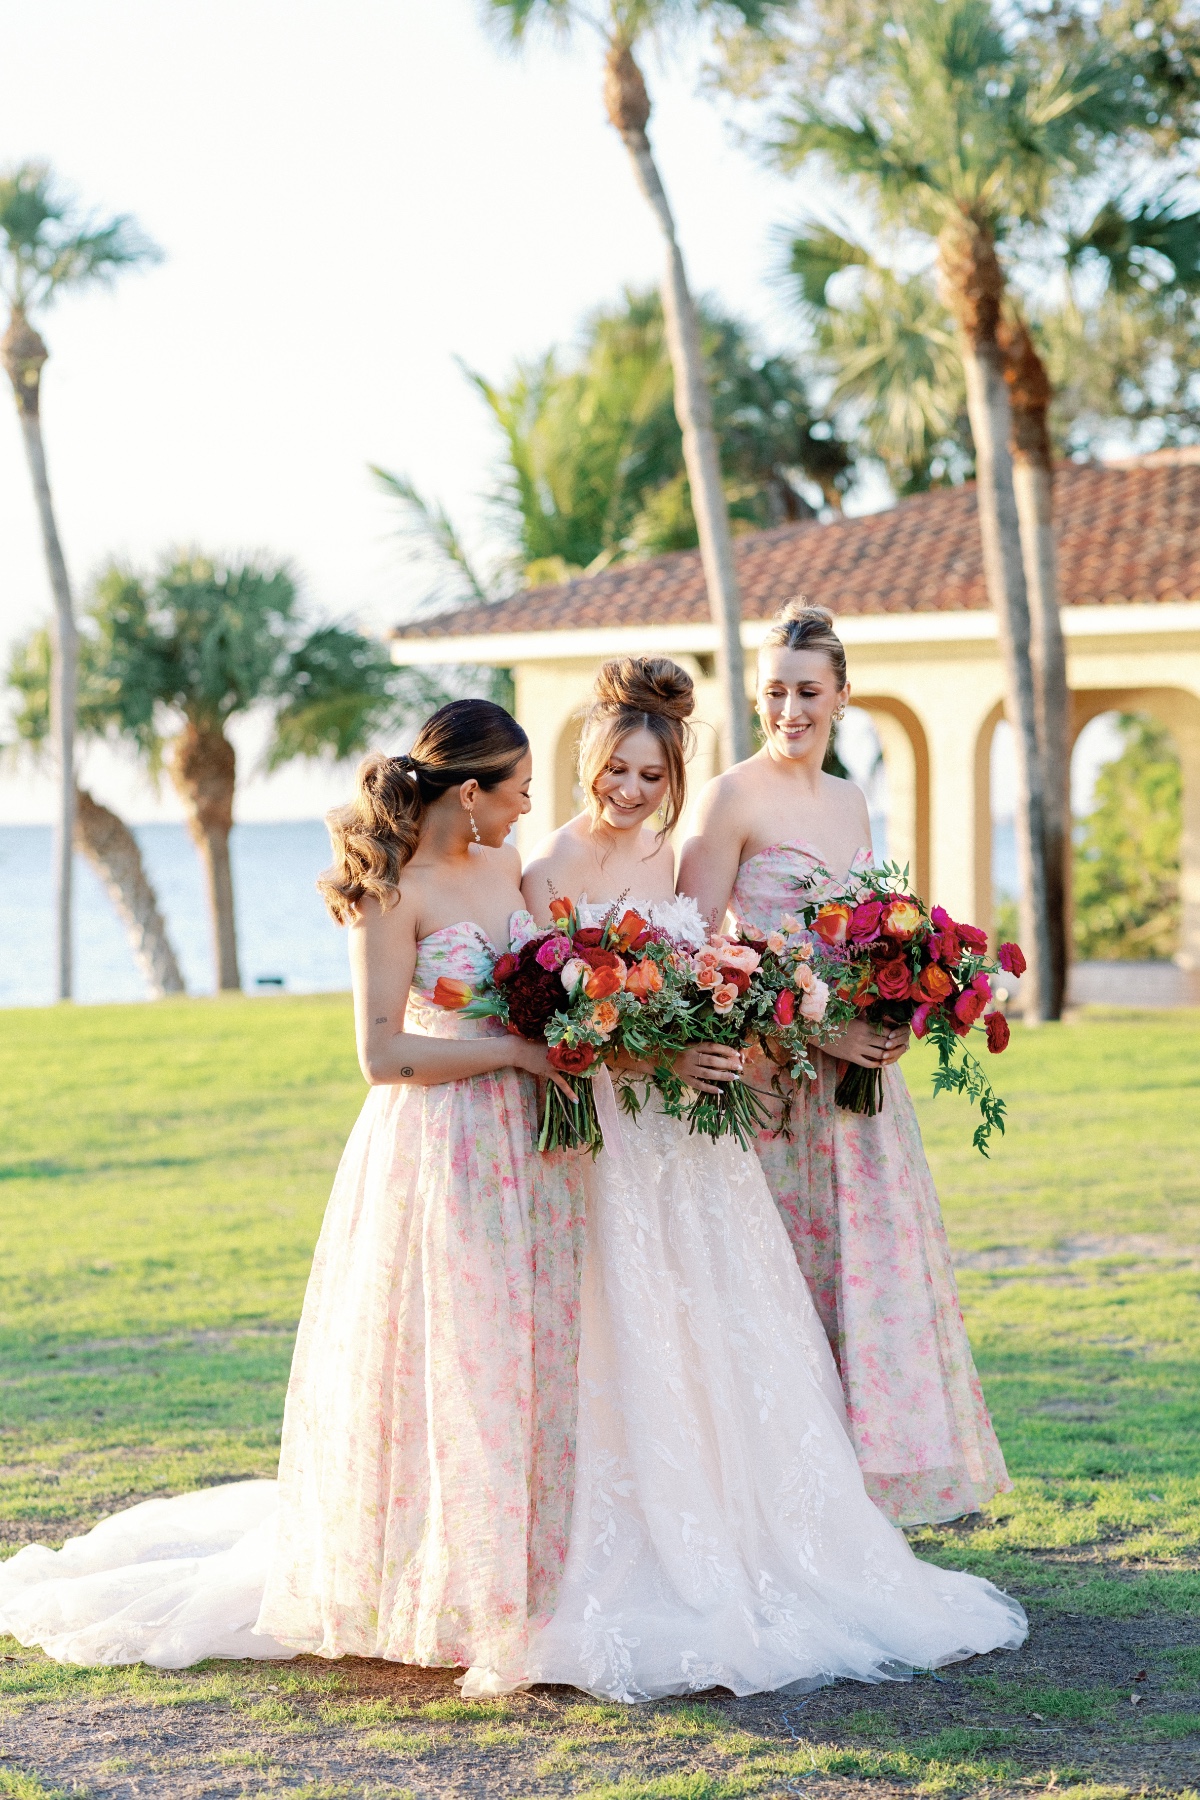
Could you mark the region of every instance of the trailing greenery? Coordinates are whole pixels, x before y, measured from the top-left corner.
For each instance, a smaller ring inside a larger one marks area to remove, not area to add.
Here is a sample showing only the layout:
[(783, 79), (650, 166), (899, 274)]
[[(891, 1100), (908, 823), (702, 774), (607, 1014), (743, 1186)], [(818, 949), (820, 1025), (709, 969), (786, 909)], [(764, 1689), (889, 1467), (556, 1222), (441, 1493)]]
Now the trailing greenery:
[(1077, 830), (1074, 854), (1074, 929), (1076, 953), (1083, 959), (1113, 960), (1166, 959), (1177, 949), (1181, 917), (1180, 870), (1182, 827), (1182, 773), (1179, 759), (1167, 730), (1145, 715), (1122, 714), (1118, 722), (1123, 744), (1120, 754), (1102, 767), (1097, 778), (1093, 808)]

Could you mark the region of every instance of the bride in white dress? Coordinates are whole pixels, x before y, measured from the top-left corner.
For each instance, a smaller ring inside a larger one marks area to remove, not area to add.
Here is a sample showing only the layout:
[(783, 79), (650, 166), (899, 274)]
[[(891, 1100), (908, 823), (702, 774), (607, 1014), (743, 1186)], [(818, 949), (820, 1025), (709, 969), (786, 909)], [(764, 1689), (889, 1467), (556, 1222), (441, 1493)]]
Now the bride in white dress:
[[(720, 1686), (744, 1694), (849, 1677), (872, 1682), (1023, 1642), (1028, 1627), (1020, 1605), (983, 1580), (922, 1563), (867, 1496), (846, 1426), (842, 1390), (828, 1344), (757, 1160), (733, 1142), (693, 1135), (651, 1102), (588, 1172), (574, 1509), (556, 1613), (531, 1643), (527, 1677), (575, 1685), (614, 1699), (631, 1700)], [(588, 809), (549, 838), (524, 873), (523, 892), (536, 921), (546, 924), (553, 895), (582, 901), (596, 923), (618, 898), (672, 933), (702, 942), (705, 928), (692, 900), (674, 897), (673, 856), (664, 833), (645, 828), (656, 812), (670, 829), (684, 800), (685, 720), (693, 707), (691, 679), (667, 660), (628, 659), (605, 665), (580, 746), (580, 774)], [(710, 1046), (691, 1048), (675, 1069), (697, 1089), (731, 1078), (741, 1061), (733, 1050)]]
[[(588, 1194), (582, 1290), (574, 1505), (556, 1606), (520, 1649), (469, 1669), (464, 1694), (499, 1693), (540, 1680), (629, 1701), (723, 1686), (739, 1694), (819, 1685), (840, 1677), (876, 1682), (1022, 1642), (1028, 1629), (1020, 1605), (983, 1580), (920, 1562), (867, 1496), (846, 1426), (841, 1387), (825, 1336), (756, 1157), (727, 1139), (715, 1145), (650, 1104), (585, 1171)], [(0, 1625), (68, 1660), (183, 1662), (207, 1656), (284, 1656), (290, 1647), (253, 1631), (270, 1564), (274, 1484), (249, 1483), (131, 1509), (55, 1554), (33, 1546), (0, 1570)], [(692, 901), (675, 898), (671, 848), (645, 824), (658, 811), (670, 827), (684, 800), (685, 721), (693, 706), (690, 678), (670, 662), (628, 658), (603, 670), (580, 754), (588, 810), (553, 836), (524, 875), (528, 909), (544, 923), (553, 892), (588, 903), (596, 920), (620, 897), (672, 933), (701, 941), (704, 928)], [(676, 1070), (697, 1089), (731, 1078), (741, 1063), (736, 1051), (709, 1045), (688, 1050)], [(111, 1629), (100, 1613), (136, 1593), (137, 1631)], [(38, 1625), (66, 1609), (73, 1632), (54, 1643)], [(191, 1620), (185, 1655), (169, 1622)], [(71, 1643), (115, 1647), (81, 1654)], [(148, 1584), (146, 1560), (164, 1557)]]

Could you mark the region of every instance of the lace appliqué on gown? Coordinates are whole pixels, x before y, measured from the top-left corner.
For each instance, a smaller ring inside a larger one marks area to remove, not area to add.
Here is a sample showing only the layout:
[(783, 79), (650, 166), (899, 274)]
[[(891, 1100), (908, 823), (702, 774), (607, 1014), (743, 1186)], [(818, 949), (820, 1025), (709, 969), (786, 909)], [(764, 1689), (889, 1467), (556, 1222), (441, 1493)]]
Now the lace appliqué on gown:
[[(732, 1143), (693, 1136), (651, 1103), (625, 1128), (623, 1152), (604, 1151), (588, 1171), (575, 1507), (558, 1608), (531, 1645), (527, 1674), (626, 1701), (723, 1685), (741, 1693), (821, 1683), (842, 1675), (873, 1681), (1023, 1640), (1026, 1625), (1020, 1607), (985, 1581), (922, 1564), (867, 1496), (847, 1432), (840, 1384), (828, 1346), (757, 1161)], [(665, 926), (664, 909), (638, 907)]]

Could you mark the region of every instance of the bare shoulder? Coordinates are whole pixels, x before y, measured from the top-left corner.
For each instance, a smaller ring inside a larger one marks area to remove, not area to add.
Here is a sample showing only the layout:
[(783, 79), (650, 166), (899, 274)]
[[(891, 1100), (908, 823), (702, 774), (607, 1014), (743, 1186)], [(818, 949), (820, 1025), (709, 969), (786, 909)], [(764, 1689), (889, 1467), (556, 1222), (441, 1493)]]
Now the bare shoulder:
[(865, 795), (860, 787), (854, 782), (826, 772), (823, 777), (826, 796), (833, 805), (857, 817), (869, 833), (869, 812)]
[(522, 878), (522, 862), (515, 845), (506, 843), (498, 847), (485, 847), (484, 851), (490, 870), (503, 879), (510, 880), (514, 885), (519, 886)]
[(737, 764), (708, 781), (701, 790), (697, 800), (696, 823), (698, 833), (703, 833), (709, 826), (722, 824), (738, 812), (744, 801), (747, 785), (746, 774), (747, 764)]
[(527, 903), (536, 916), (545, 913), (550, 899), (571, 889), (577, 874), (585, 868), (586, 846), (573, 828), (574, 820), (540, 840), (524, 867), (520, 882)]
[(357, 905), (348, 926), (351, 933), (359, 935), (369, 944), (373, 943), (383, 946), (416, 941), (419, 930), (421, 906), (424, 895), (419, 873), (406, 871), (403, 885), (394, 901), (385, 907), (374, 895), (364, 895)]

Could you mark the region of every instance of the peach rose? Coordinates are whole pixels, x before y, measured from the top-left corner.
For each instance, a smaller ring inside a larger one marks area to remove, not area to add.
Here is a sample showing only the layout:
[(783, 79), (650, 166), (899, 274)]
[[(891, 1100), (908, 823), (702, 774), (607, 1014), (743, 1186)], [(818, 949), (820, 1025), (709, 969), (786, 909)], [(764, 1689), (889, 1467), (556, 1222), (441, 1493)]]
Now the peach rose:
[(781, 932), (774, 932), (769, 934), (766, 940), (766, 949), (772, 954), (777, 956), (783, 953), (786, 948), (786, 938)]
[(630, 970), (625, 983), (626, 991), (640, 998), (646, 998), (649, 994), (660, 991), (664, 983), (661, 971), (655, 962), (648, 958), (643, 958)]
[(824, 1017), (829, 997), (829, 989), (826, 983), (818, 978), (814, 978), (812, 984), (802, 995), (799, 1008), (802, 1017), (811, 1022), (818, 1022)]
[(719, 1014), (724, 1015), (731, 1011), (738, 998), (738, 989), (732, 983), (724, 983), (717, 987), (712, 996), (714, 1010)]
[(721, 964), (736, 968), (748, 975), (752, 975), (761, 963), (761, 954), (750, 945), (733, 943), (726, 946), (722, 951), (720, 958)]
[(790, 934), (798, 932), (803, 928), (800, 921), (795, 915), (786, 912), (781, 916), (780, 927), (781, 931)]
[(589, 1022), (592, 1027), (606, 1036), (610, 1035), (619, 1022), (619, 1012), (613, 1000), (603, 1000), (593, 1010)]
[(802, 964), (794, 970), (792, 978), (793, 984), (796, 989), (803, 993), (811, 990), (817, 978), (811, 967), (806, 964)]
[(705, 964), (692, 970), (696, 985), (705, 990), (714, 989), (721, 985), (721, 978), (719, 968), (716, 964)]

